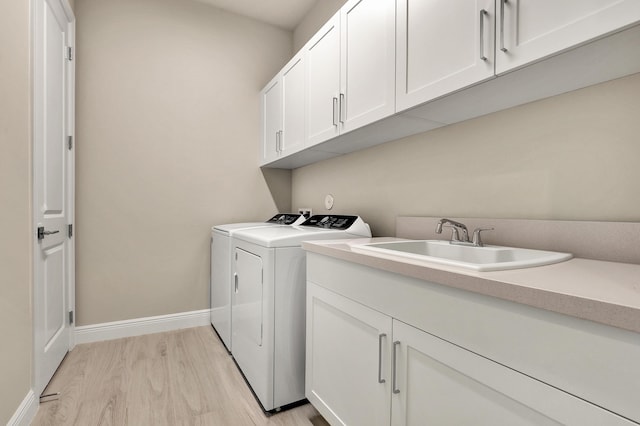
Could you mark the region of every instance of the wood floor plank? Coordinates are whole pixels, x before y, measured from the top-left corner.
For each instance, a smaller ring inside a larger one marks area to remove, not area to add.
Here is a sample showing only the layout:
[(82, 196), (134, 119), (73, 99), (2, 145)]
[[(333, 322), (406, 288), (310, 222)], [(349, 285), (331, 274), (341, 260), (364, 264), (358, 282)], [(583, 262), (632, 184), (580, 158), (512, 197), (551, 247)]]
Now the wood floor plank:
[(36, 426), (87, 425), (140, 425), (291, 426), (329, 426), (311, 405), (307, 404), (269, 416), (264, 414), (232, 359), (211, 327), (197, 327), (168, 332), (80, 345), (68, 354), (44, 392), (61, 392), (58, 400), (41, 404), (32, 424)]

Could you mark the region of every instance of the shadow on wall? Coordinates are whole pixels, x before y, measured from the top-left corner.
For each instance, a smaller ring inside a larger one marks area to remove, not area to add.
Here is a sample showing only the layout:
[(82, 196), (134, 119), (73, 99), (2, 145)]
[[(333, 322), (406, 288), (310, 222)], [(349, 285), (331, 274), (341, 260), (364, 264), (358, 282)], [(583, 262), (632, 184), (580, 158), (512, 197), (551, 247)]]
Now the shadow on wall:
[(261, 170), (264, 178), (278, 211), (282, 213), (292, 211), (292, 177), (291, 170), (263, 168)]

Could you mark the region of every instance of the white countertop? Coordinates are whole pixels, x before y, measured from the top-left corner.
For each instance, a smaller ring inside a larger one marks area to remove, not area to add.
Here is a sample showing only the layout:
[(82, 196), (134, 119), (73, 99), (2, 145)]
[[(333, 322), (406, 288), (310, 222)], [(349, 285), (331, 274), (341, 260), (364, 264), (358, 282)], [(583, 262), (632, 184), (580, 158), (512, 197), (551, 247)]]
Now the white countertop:
[(552, 265), (504, 271), (478, 272), (465, 269), (434, 264), (427, 266), (427, 262), (397, 261), (370, 254), (357, 253), (351, 250), (351, 244), (403, 240), (396, 238), (362, 238), (355, 240), (334, 240), (305, 242), (302, 246), (305, 250), (386, 271), (491, 296), (609, 325), (640, 333), (640, 265), (576, 258)]

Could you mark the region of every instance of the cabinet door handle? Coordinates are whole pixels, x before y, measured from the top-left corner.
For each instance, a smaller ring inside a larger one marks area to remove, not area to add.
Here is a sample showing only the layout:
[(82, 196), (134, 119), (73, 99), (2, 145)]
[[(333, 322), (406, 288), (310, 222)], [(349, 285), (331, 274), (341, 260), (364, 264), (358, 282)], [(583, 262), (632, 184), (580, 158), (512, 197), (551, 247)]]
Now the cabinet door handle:
[(339, 120), (341, 121), (339, 122), (344, 124), (345, 120), (346, 110), (345, 99), (345, 95), (342, 93), (341, 92), (339, 96), (340, 98), (340, 117)]
[(397, 349), (400, 344), (400, 341), (394, 341), (393, 344), (393, 357), (392, 364), (393, 368), (392, 369), (392, 382), (393, 393), (396, 394), (400, 393), (400, 389), (398, 389), (397, 384)]
[(237, 273), (234, 273), (234, 290), (237, 295), (238, 292), (238, 277)]
[(382, 348), (383, 346), (382, 341), (386, 336), (385, 332), (381, 334), (379, 334), (378, 354), (379, 358), (378, 363), (378, 383), (385, 383), (386, 381), (382, 376)]
[(484, 44), (485, 46), (484, 37), (484, 23), (485, 19), (484, 18), (488, 13), (485, 9), (481, 9), (479, 13), (480, 29), (480, 59), (484, 61), (488, 60), (487, 59), (484, 52)]
[(279, 152), (279, 148), (280, 142), (279, 140), (280, 136), (280, 131), (276, 131), (275, 135), (275, 149), (276, 153)]
[(500, 0), (500, 10), (501, 14), (500, 21), (500, 50), (504, 52), (508, 51), (504, 44), (504, 37), (505, 15), (505, 3), (509, 2), (507, 0)]
[(331, 98), (333, 99), (333, 125), (336, 126), (338, 125), (338, 117), (337, 119), (336, 114), (338, 111), (338, 98), (336, 97)]

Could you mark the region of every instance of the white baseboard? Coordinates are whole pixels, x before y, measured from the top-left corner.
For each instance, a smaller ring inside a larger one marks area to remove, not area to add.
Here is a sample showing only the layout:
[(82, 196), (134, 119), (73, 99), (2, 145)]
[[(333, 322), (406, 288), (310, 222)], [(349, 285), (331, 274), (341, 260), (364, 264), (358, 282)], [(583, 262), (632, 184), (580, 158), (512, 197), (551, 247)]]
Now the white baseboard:
[(155, 333), (200, 326), (210, 325), (210, 309), (204, 309), (202, 310), (142, 318), (75, 327), (75, 344), (80, 344)]
[(28, 393), (14, 414), (9, 420), (6, 426), (26, 426), (30, 425), (36, 414), (38, 409), (38, 401), (32, 389), (30, 389)]

